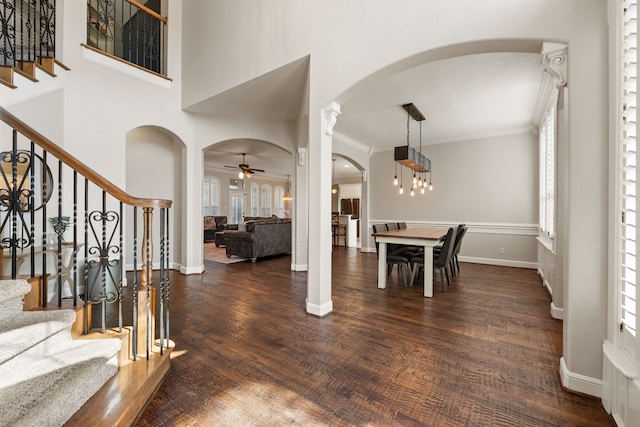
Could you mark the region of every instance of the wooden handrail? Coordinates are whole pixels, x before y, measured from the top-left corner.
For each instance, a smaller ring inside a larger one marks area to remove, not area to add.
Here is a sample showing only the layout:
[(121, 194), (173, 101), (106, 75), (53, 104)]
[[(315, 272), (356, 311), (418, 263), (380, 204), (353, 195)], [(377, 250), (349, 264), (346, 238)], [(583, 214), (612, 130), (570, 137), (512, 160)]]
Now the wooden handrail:
[(2, 107), (0, 107), (0, 119), (29, 139), (79, 173), (99, 187), (121, 202), (131, 206), (152, 208), (156, 207), (161, 208), (170, 208), (172, 204), (172, 200), (137, 198), (131, 196), (102, 176), (71, 155), (47, 138), (23, 122), (11, 113)]
[(166, 26), (168, 20), (167, 18), (150, 9), (144, 5), (135, 0), (124, 0), (134, 6), (138, 7), (141, 10), (163, 22)]

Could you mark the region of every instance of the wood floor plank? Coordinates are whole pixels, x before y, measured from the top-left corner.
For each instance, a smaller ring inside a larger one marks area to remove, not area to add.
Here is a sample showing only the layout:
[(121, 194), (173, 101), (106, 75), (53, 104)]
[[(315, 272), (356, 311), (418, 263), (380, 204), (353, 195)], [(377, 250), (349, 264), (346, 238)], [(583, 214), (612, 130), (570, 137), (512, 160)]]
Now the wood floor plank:
[(421, 286), (404, 287), (395, 270), (385, 291), (376, 287), (377, 263), (375, 254), (361, 253), (353, 248), (333, 247), (333, 313), (321, 319), (305, 313), (306, 273), (290, 272), (290, 256), (269, 258), (253, 263), (220, 264), (205, 262), (205, 273), (199, 276), (171, 275), (171, 339), (176, 342), (169, 375), (139, 421), (139, 426), (212, 425), (317, 425), (540, 426), (615, 426), (598, 399), (563, 391), (558, 374), (562, 347), (562, 322), (549, 317), (549, 299), (534, 270), (462, 263), (460, 273), (443, 293), (437, 274), (434, 298), (423, 298)]

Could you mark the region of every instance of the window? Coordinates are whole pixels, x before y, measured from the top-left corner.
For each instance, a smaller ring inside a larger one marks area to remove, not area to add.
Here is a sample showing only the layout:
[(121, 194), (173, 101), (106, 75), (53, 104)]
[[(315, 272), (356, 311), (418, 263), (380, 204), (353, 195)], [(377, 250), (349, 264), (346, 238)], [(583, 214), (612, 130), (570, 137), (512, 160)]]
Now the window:
[(263, 184), (261, 187), (261, 213), (260, 215), (264, 217), (271, 216), (272, 212), (272, 189), (271, 185), (267, 184)]
[(284, 193), (284, 187), (280, 185), (276, 185), (274, 188), (274, 214), (280, 218), (284, 217), (284, 199), (283, 201)]
[(259, 216), (258, 210), (259, 212), (259, 185), (255, 183), (252, 183), (251, 186), (251, 208), (250, 206), (251, 212), (251, 216), (257, 217), (258, 216)]
[(220, 211), (220, 180), (213, 176), (205, 176), (203, 180), (202, 192), (203, 194), (203, 216), (214, 215), (219, 215)]
[(546, 238), (553, 239), (555, 235), (555, 136), (556, 130), (555, 123), (557, 96), (551, 96), (549, 105), (545, 112), (540, 126), (539, 137), (540, 159), (540, 210), (539, 217), (541, 234)]
[(636, 139), (637, 135), (636, 112), (636, 102), (637, 82), (636, 78), (637, 46), (636, 40), (637, 26), (637, 0), (625, 0), (624, 5), (623, 34), (620, 45), (622, 50), (620, 57), (621, 64), (620, 87), (620, 111), (618, 139), (618, 170), (620, 219), (618, 234), (619, 258), (618, 256), (619, 278), (618, 284), (619, 302), (620, 330), (622, 334), (622, 346), (634, 354), (634, 340), (637, 328), (636, 305), (636, 237), (637, 233), (636, 220)]

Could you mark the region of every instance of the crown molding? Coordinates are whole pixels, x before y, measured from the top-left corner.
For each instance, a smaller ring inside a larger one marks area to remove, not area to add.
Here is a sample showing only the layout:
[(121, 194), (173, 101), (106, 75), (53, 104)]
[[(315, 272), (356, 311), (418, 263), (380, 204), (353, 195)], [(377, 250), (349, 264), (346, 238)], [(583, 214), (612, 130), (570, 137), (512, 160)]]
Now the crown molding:
[(333, 139), (339, 142), (354, 148), (359, 151), (366, 153), (370, 152), (370, 147), (348, 136), (336, 131), (334, 131), (333, 135)]

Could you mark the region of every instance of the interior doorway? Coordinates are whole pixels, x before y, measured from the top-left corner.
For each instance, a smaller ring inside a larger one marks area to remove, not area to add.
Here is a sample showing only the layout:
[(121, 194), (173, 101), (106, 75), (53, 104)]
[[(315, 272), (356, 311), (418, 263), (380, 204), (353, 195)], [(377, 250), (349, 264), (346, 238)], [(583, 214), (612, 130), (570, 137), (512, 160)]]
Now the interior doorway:
[(230, 217), (228, 222), (231, 224), (238, 224), (243, 221), (244, 216), (245, 196), (244, 191), (229, 191), (229, 213)]

